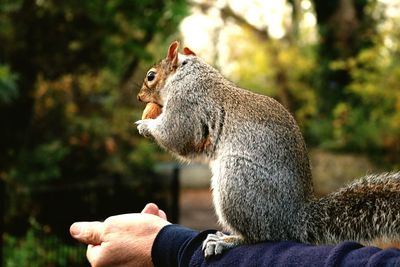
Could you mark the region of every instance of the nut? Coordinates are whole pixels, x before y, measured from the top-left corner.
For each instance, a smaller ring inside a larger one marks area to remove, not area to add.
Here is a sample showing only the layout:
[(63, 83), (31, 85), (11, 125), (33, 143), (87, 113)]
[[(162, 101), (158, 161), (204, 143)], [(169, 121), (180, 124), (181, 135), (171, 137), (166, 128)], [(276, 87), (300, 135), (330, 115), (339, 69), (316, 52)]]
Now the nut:
[(144, 110), (142, 115), (142, 119), (154, 119), (158, 117), (161, 113), (161, 106), (155, 103), (150, 102), (149, 104), (148, 102)]

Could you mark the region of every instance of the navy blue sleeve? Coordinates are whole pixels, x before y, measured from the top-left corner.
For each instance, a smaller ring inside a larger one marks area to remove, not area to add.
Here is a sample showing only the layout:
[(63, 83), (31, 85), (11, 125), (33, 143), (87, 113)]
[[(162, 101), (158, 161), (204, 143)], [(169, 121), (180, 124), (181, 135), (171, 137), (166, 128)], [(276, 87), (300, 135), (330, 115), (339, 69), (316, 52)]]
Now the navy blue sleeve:
[(254, 266), (353, 266), (400, 266), (400, 250), (396, 249), (388, 249), (382, 250), (375, 247), (365, 247), (357, 243), (347, 241), (334, 246), (318, 246), (310, 245), (288, 241), (274, 242), (266, 242), (258, 244), (248, 245), (244, 245), (224, 252), (222, 256), (214, 257), (205, 261), (201, 247), (202, 243), (208, 234), (216, 231), (205, 231), (200, 233), (177, 225), (170, 225), (163, 228), (158, 235), (153, 245), (152, 255), (154, 266), (233, 266), (237, 267)]
[(206, 238), (209, 233), (215, 233), (215, 230), (211, 230), (200, 233), (185, 227), (178, 225), (171, 224), (171, 225), (164, 226), (158, 234), (153, 244), (151, 255), (154, 266), (166, 267), (185, 266), (189, 266), (191, 260), (195, 251), (200, 250), (202, 241)]

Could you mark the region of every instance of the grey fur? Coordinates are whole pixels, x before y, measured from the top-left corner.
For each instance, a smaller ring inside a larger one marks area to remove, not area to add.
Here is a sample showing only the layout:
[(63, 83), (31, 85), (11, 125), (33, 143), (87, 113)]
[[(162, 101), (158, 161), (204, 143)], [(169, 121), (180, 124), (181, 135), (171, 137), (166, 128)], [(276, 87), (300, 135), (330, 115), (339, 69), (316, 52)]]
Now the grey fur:
[[(314, 198), (308, 156), (305, 143), (295, 120), (283, 106), (273, 99), (244, 90), (224, 78), (218, 71), (195, 56), (184, 57), (185, 63), (169, 73), (160, 93), (164, 96), (162, 113), (157, 119), (138, 121), (138, 128), (140, 133), (153, 138), (161, 146), (182, 159), (189, 161), (198, 160), (209, 163), (213, 171), (212, 186), (215, 209), (220, 222), (224, 228), (238, 236), (234, 244), (258, 242), (268, 240), (294, 240), (311, 243), (334, 243), (343, 240), (368, 241), (380, 237), (400, 240), (400, 173), (394, 173), (366, 177), (337, 192), (320, 199)], [(154, 68), (166, 65), (166, 59)], [(206, 252), (206, 257), (212, 254)]]

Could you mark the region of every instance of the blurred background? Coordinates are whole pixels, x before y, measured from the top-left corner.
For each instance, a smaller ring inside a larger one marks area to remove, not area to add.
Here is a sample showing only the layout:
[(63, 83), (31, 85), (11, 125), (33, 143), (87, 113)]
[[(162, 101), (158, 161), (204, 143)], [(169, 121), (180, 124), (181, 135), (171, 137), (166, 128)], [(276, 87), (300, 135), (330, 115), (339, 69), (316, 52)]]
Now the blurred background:
[(144, 105), (136, 102), (136, 95), (148, 68), (164, 56), (170, 42), (177, 39), (222, 72), (226, 77), (243, 87), (275, 98), (288, 108), (297, 120), (309, 146), (317, 194), (326, 194), (356, 177), (374, 172), (400, 170), (400, 27), (400, 2), (396, 0), (300, 0), (250, 1), (228, 0), (207, 1), (169, 0), (116, 0), (66, 1), (44, 0), (0, 0), (0, 198), (1, 266), (88, 266), (85, 257), (85, 246), (78, 244), (69, 237), (68, 229), (72, 222), (83, 220), (102, 220), (114, 214), (139, 211), (149, 201), (155, 202), (169, 214), (170, 220), (198, 229), (217, 227), (211, 204), (208, 167), (200, 165), (181, 165), (151, 142), (138, 135), (134, 122), (140, 118)]

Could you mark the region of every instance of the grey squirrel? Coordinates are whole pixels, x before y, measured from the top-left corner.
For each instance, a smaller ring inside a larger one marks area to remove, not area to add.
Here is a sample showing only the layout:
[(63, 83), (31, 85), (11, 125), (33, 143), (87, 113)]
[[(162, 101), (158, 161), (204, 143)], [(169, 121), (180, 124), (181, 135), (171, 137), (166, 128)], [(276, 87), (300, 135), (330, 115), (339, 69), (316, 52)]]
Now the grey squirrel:
[(215, 210), (221, 226), (233, 235), (227, 235), (220, 233), (209, 235), (203, 244), (203, 250), (206, 257), (221, 253), (226, 249), (242, 244), (259, 242), (269, 240), (293, 240), (307, 243), (322, 244), (335, 243), (345, 240), (368, 242), (376, 238), (383, 238), (391, 240), (400, 240), (400, 173), (390, 173), (366, 176), (344, 188), (321, 199), (314, 196), (309, 161), (306, 146), (299, 128), (291, 114), (277, 101), (267, 96), (256, 94), (240, 88), (226, 79), (215, 69), (201, 60), (189, 48), (184, 48), (183, 54), (178, 53), (179, 43), (175, 41), (169, 47), (166, 58), (161, 61), (148, 71), (137, 99), (161, 107), (157, 114), (136, 122), (140, 134), (153, 139), (162, 147), (184, 161), (201, 161), (209, 164), (213, 173), (211, 185)]

